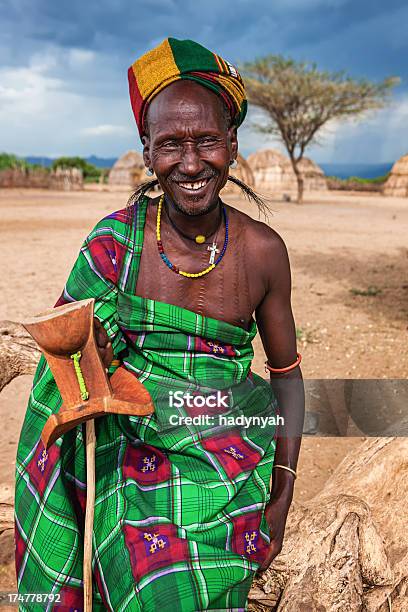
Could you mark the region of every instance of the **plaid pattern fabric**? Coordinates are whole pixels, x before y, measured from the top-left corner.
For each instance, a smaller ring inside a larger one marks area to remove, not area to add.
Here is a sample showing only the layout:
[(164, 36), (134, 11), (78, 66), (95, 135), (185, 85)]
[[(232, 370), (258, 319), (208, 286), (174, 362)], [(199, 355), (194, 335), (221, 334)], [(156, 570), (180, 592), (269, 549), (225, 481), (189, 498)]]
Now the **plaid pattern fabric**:
[[(146, 417), (107, 415), (96, 420), (96, 495), (93, 540), (93, 597), (95, 610), (131, 611), (153, 611), (244, 610), (252, 578), (267, 550), (269, 534), (263, 513), (268, 494), (275, 447), (275, 427), (250, 426), (246, 428), (233, 423), (219, 424), (219, 417), (269, 415), (277, 413), (276, 399), (269, 384), (250, 371), (255, 322), (248, 331), (176, 306), (133, 295), (137, 278), (148, 198), (133, 208), (130, 233), (125, 210), (111, 214), (98, 223), (83, 244), (58, 304), (95, 297), (95, 314), (106, 328), (117, 356), (121, 356), (126, 367), (138, 376), (154, 398), (156, 413)], [(45, 609), (62, 611), (83, 610), (83, 538), (86, 495), (85, 424), (61, 436), (47, 452), (39, 437), (49, 415), (58, 411), (62, 400), (46, 361), (41, 357), (34, 379), (17, 451), (15, 504), (16, 565), (19, 593), (53, 593), (54, 601)], [(225, 400), (208, 407), (192, 404), (185, 395), (208, 397), (218, 391)], [(211, 415), (215, 422), (195, 425), (190, 423), (172, 424), (169, 417), (196, 417)], [(177, 390), (182, 394), (181, 406), (170, 408), (169, 395)], [(21, 611), (44, 609), (42, 604), (20, 604)]]
[(247, 111), (247, 103), (243, 81), (234, 65), (192, 40), (178, 40), (174, 38), (167, 38), (159, 45), (136, 60), (128, 70), (129, 88), (131, 103), (137, 125), (141, 137), (143, 133), (143, 123), (147, 108), (154, 96), (167, 86), (176, 80), (183, 79), (193, 80), (210, 89), (222, 97), (238, 127), (243, 122)]

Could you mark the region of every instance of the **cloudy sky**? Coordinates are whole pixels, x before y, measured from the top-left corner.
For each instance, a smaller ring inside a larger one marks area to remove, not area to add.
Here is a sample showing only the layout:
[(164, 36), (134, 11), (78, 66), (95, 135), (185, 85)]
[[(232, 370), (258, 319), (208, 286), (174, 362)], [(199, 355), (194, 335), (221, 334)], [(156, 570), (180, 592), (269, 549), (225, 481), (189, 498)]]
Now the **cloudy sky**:
[[(320, 146), (310, 149), (310, 156), (319, 162), (389, 162), (408, 152), (408, 3), (404, 0), (255, 0), (206, 0), (202, 2), (172, 0), (0, 0), (0, 150), (23, 155), (95, 155), (114, 158), (130, 148), (141, 148), (128, 99), (127, 68), (141, 54), (168, 36), (195, 39), (235, 64), (272, 53), (315, 62), (322, 69), (345, 70), (353, 76), (380, 80), (387, 76), (400, 76), (401, 84), (395, 89), (392, 105), (359, 123), (343, 123), (330, 126)], [(254, 131), (250, 123), (257, 119), (256, 109), (250, 109), (249, 119), (239, 131), (241, 151), (245, 154), (276, 143)]]

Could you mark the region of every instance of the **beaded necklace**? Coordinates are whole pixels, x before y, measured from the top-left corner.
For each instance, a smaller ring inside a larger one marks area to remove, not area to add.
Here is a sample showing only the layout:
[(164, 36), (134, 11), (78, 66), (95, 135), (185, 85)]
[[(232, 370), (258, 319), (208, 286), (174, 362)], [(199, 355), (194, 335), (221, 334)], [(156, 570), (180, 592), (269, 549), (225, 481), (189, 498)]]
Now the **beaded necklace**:
[(208, 273), (218, 265), (224, 255), (225, 254), (228, 242), (228, 219), (224, 206), (223, 208), (223, 212), (225, 223), (225, 239), (223, 247), (218, 258), (205, 269), (197, 273), (191, 273), (183, 271), (173, 264), (170, 261), (164, 252), (164, 250), (161, 239), (161, 229), (160, 231), (162, 210), (164, 199), (164, 193), (160, 198), (157, 211), (156, 234), (158, 250), (161, 258), (167, 266), (170, 269), (176, 273), (189, 278), (198, 278)]

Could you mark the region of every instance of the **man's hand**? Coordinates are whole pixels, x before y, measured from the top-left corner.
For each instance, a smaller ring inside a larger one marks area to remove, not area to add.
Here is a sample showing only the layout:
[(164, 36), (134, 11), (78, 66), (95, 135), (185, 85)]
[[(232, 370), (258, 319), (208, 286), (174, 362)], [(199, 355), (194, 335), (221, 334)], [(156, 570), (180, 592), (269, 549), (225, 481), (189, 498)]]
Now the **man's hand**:
[(98, 319), (94, 316), (94, 331), (95, 337), (99, 352), (101, 356), (105, 368), (108, 368), (113, 358), (113, 352), (111, 343), (106, 332), (104, 328)]
[(282, 549), (284, 535), (287, 517), (292, 500), (294, 479), (291, 474), (282, 474), (283, 470), (275, 469), (273, 475), (273, 486), (270, 499), (265, 508), (265, 517), (269, 527), (271, 539), (267, 554), (262, 564), (258, 569), (258, 573), (266, 570)]

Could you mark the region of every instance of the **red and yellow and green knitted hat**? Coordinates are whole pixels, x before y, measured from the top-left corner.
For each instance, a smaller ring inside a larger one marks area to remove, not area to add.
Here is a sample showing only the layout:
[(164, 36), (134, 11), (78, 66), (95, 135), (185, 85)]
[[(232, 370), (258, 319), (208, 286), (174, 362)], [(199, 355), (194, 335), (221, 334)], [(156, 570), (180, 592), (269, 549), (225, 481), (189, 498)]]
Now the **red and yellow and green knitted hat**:
[(187, 79), (195, 81), (212, 90), (220, 95), (229, 108), (235, 124), (239, 126), (244, 120), (247, 110), (247, 103), (243, 81), (236, 68), (230, 63), (201, 45), (191, 40), (178, 40), (174, 38), (167, 38), (159, 45), (136, 60), (128, 70), (129, 88), (132, 107), (140, 135), (144, 133), (143, 122), (149, 104), (155, 95), (171, 83), (180, 79)]

